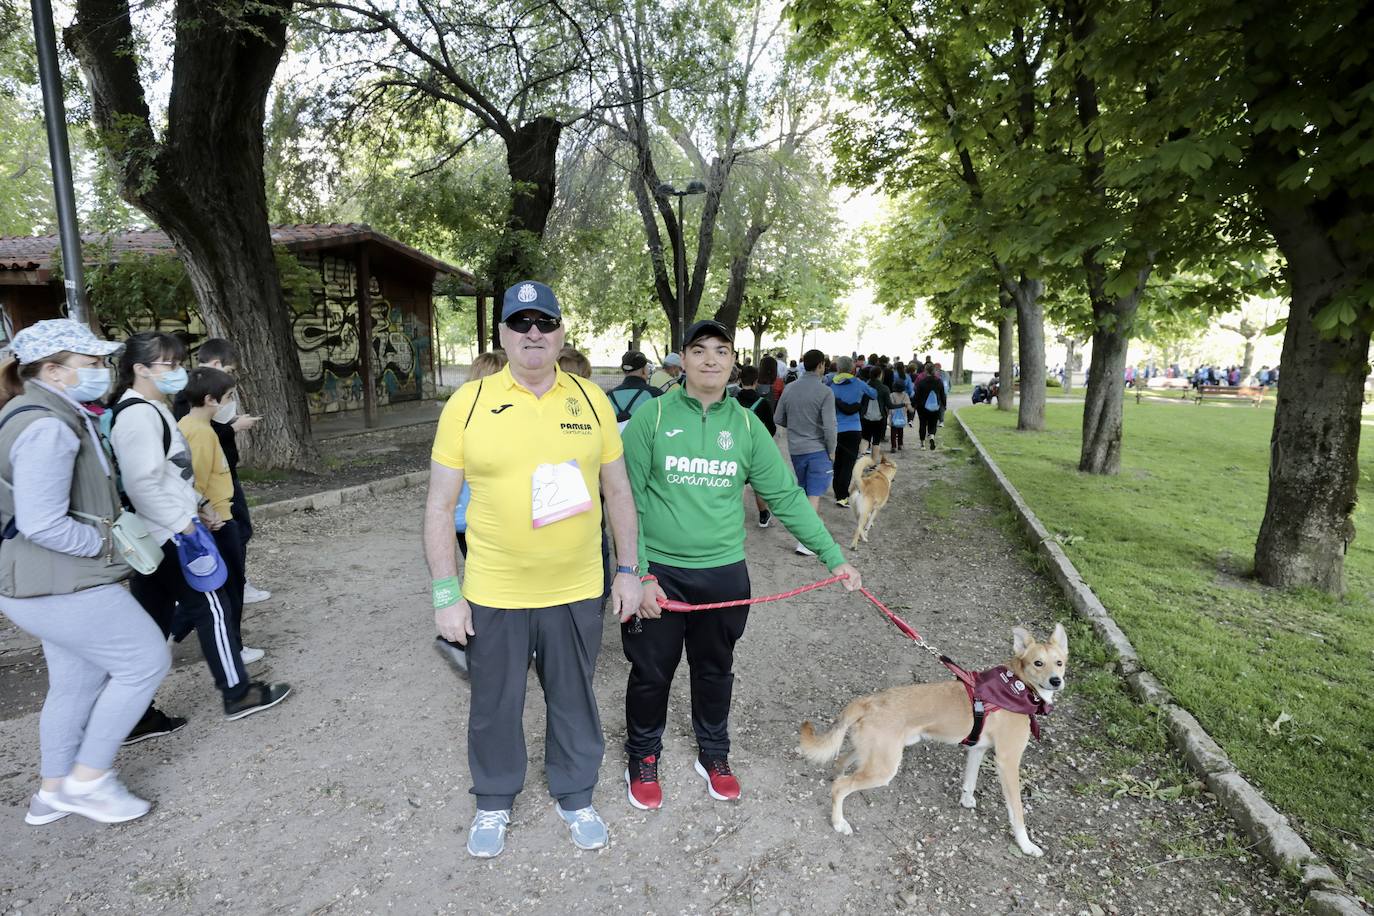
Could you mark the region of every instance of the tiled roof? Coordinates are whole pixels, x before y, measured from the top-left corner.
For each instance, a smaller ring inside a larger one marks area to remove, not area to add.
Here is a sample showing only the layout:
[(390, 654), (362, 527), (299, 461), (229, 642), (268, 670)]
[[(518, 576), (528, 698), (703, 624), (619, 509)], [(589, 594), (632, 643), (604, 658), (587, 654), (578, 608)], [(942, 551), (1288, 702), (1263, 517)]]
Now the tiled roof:
[[(469, 273), (382, 234), (364, 223), (343, 224), (304, 224), (272, 226), (272, 241), (294, 252), (307, 251), (366, 242), (373, 242), (442, 273), (457, 275), (473, 283), (476, 279)], [(0, 237), (0, 271), (11, 270), (30, 271), (51, 269), (60, 246), (59, 236)], [(94, 234), (83, 236), (83, 256), (86, 263), (95, 263), (92, 255), (108, 246), (113, 260), (118, 261), (122, 255), (133, 252), (147, 254), (171, 251), (174, 247), (166, 234), (159, 230), (137, 230), (107, 236)]]

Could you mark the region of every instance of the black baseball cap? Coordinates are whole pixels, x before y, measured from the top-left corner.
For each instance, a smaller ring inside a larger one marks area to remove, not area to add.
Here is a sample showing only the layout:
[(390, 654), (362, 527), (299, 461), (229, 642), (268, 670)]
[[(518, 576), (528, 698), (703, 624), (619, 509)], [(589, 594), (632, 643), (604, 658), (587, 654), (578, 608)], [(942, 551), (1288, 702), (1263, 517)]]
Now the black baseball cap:
[(712, 319), (705, 319), (695, 322), (689, 326), (684, 337), (683, 346), (689, 345), (702, 337), (717, 337), (733, 344), (733, 333), (723, 324)]
[(648, 361), (646, 357), (642, 352), (635, 350), (629, 350), (623, 355), (620, 366), (621, 370), (627, 373), (641, 369), (648, 365)]

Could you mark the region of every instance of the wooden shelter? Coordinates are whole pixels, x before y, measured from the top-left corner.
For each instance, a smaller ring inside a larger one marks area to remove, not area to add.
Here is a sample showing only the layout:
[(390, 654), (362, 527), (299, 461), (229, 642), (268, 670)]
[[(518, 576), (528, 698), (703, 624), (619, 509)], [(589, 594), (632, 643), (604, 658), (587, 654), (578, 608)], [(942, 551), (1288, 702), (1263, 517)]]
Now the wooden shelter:
[[(291, 252), (313, 277), (308, 309), (291, 314), (291, 324), (313, 414), (363, 408), (370, 425), (377, 406), (422, 398), (434, 394), (436, 321), (433, 301), (435, 281), (444, 276), (451, 295), (474, 298), (478, 317), (485, 319), (487, 298), (471, 274), (399, 242), (361, 223), (272, 226), (272, 242)], [(0, 302), (4, 340), (34, 322), (63, 315), (65, 296), (53, 270), (60, 246), (57, 236), (0, 238)], [(99, 303), (92, 303), (99, 331), (114, 340), (150, 328), (180, 334), (193, 351), (208, 332), (193, 307), (176, 314), (135, 314), (110, 325), (101, 317)], [(175, 253), (170, 239), (158, 230), (83, 237), (83, 250), (87, 265), (115, 263), (135, 253), (146, 255)]]

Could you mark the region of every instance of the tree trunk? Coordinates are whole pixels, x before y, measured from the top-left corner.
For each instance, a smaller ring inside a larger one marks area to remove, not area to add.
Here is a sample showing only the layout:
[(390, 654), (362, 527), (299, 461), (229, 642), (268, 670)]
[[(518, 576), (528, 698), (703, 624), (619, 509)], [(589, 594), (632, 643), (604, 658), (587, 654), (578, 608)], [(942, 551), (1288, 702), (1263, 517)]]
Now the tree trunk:
[(756, 367), (760, 364), (761, 354), (761, 344), (762, 336), (765, 330), (765, 326), (760, 324), (755, 323), (750, 325), (754, 337), (753, 348), (753, 363)]
[(506, 158), (511, 185), (508, 211), (504, 233), (499, 241), (490, 266), (490, 281), (493, 289), (491, 337), (493, 347), (499, 349), (500, 317), (505, 290), (517, 282), (527, 279), (549, 279), (540, 258), (539, 248), (554, 201), (556, 185), (557, 152), (562, 129), (561, 122), (545, 115), (526, 122), (505, 138)]
[(136, 47), (127, 0), (77, 0), (76, 18), (64, 38), (83, 68), (91, 88), (94, 118), (119, 177), (121, 194), (167, 232), (183, 259), (208, 333), (233, 340), (240, 352), (240, 382), (245, 402), (264, 416), (245, 444), (245, 462), (268, 468), (308, 468), (317, 464), (301, 371), (270, 239), (263, 168), (265, 100), (285, 47), (290, 0), (267, 0), (232, 20), (221, 5), (203, 0), (182, 0), (176, 7), (173, 78), (163, 143), (155, 136), (135, 56), (129, 50)]
[(1106, 475), (1119, 473), (1123, 423), (1124, 369), (1140, 297), (1144, 290), (1152, 269), (1147, 267), (1138, 272), (1136, 285), (1130, 295), (1115, 300), (1105, 293), (1105, 272), (1090, 253), (1083, 258), (1088, 274), (1089, 297), (1093, 304), (1095, 326), (1092, 355), (1087, 380), (1079, 466), (1081, 472)]
[(1018, 351), (1020, 366), (1021, 396), (1018, 412), (1018, 430), (1039, 431), (1045, 428), (1046, 379), (1043, 307), (1038, 299), (1043, 291), (1043, 283), (1022, 274), (1012, 293), (1016, 306)]
[(1074, 380), (1073, 376), (1076, 345), (1076, 340), (1072, 337), (1065, 337), (1066, 353), (1062, 383), (1063, 392), (1067, 393), (1073, 391)]
[(1132, 300), (1128, 308), (1118, 309), (1110, 302), (1094, 308), (1098, 322), (1092, 338), (1093, 346), (1086, 384), (1079, 468), (1082, 472), (1112, 476), (1119, 472), (1123, 423), (1124, 371), (1130, 339), (1129, 325), (1133, 322), (1137, 305)]
[(957, 340), (953, 347), (952, 372), (952, 385), (963, 384), (963, 356), (966, 342), (962, 340)]
[(1260, 197), (1266, 221), (1288, 263), (1291, 302), (1281, 359), (1282, 377), (1272, 435), (1267, 503), (1255, 550), (1255, 573), (1263, 583), (1283, 587), (1308, 586), (1339, 594), (1343, 591), (1343, 563), (1346, 550), (1355, 533), (1352, 517), (1356, 505), (1363, 380), (1368, 370), (1370, 333), (1365, 324), (1348, 325), (1349, 339), (1327, 339), (1316, 329), (1314, 317), (1336, 297), (1350, 294), (1374, 267), (1356, 236), (1342, 242), (1332, 230), (1344, 214), (1325, 212), (1323, 204), (1302, 205)]
[(647, 331), (649, 322), (645, 321), (644, 322), (632, 323), (630, 327), (631, 337), (629, 344), (629, 350), (641, 351), (641, 344), (643, 336)]
[(722, 323), (733, 332), (737, 325), (746, 289), (748, 272), (754, 247), (761, 236), (769, 227), (769, 223), (751, 223), (741, 243), (741, 247), (733, 256), (730, 264), (728, 285), (721, 305), (714, 314), (714, 319)]
[(1244, 345), (1243, 358), (1240, 375), (1242, 385), (1249, 378), (1252, 369), (1255, 349), (1255, 338), (1245, 338)]
[(1015, 333), (1015, 313), (1008, 306), (1010, 297), (1002, 290), (998, 295), (1002, 300), (1003, 310), (999, 328), (999, 389), (997, 406), (999, 410), (1010, 411), (1015, 408), (1016, 398), (1014, 389), (1015, 375), (1014, 337)]

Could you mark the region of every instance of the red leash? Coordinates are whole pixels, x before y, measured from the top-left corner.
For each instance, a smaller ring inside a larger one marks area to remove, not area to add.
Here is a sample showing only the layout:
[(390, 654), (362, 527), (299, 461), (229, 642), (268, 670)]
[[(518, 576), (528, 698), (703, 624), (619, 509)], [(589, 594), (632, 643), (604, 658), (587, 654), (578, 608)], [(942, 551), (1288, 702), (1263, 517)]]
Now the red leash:
[[(694, 605), (679, 601), (664, 598), (659, 601), (660, 606), (667, 611), (676, 612), (687, 612), (766, 603), (790, 598), (809, 591), (825, 587), (844, 580), (846, 576), (838, 575), (785, 592), (767, 596), (729, 601)], [(857, 590), (883, 613), (900, 631), (919, 646), (938, 658), (940, 654), (935, 648), (929, 645), (915, 629), (881, 602), (865, 586)]]

